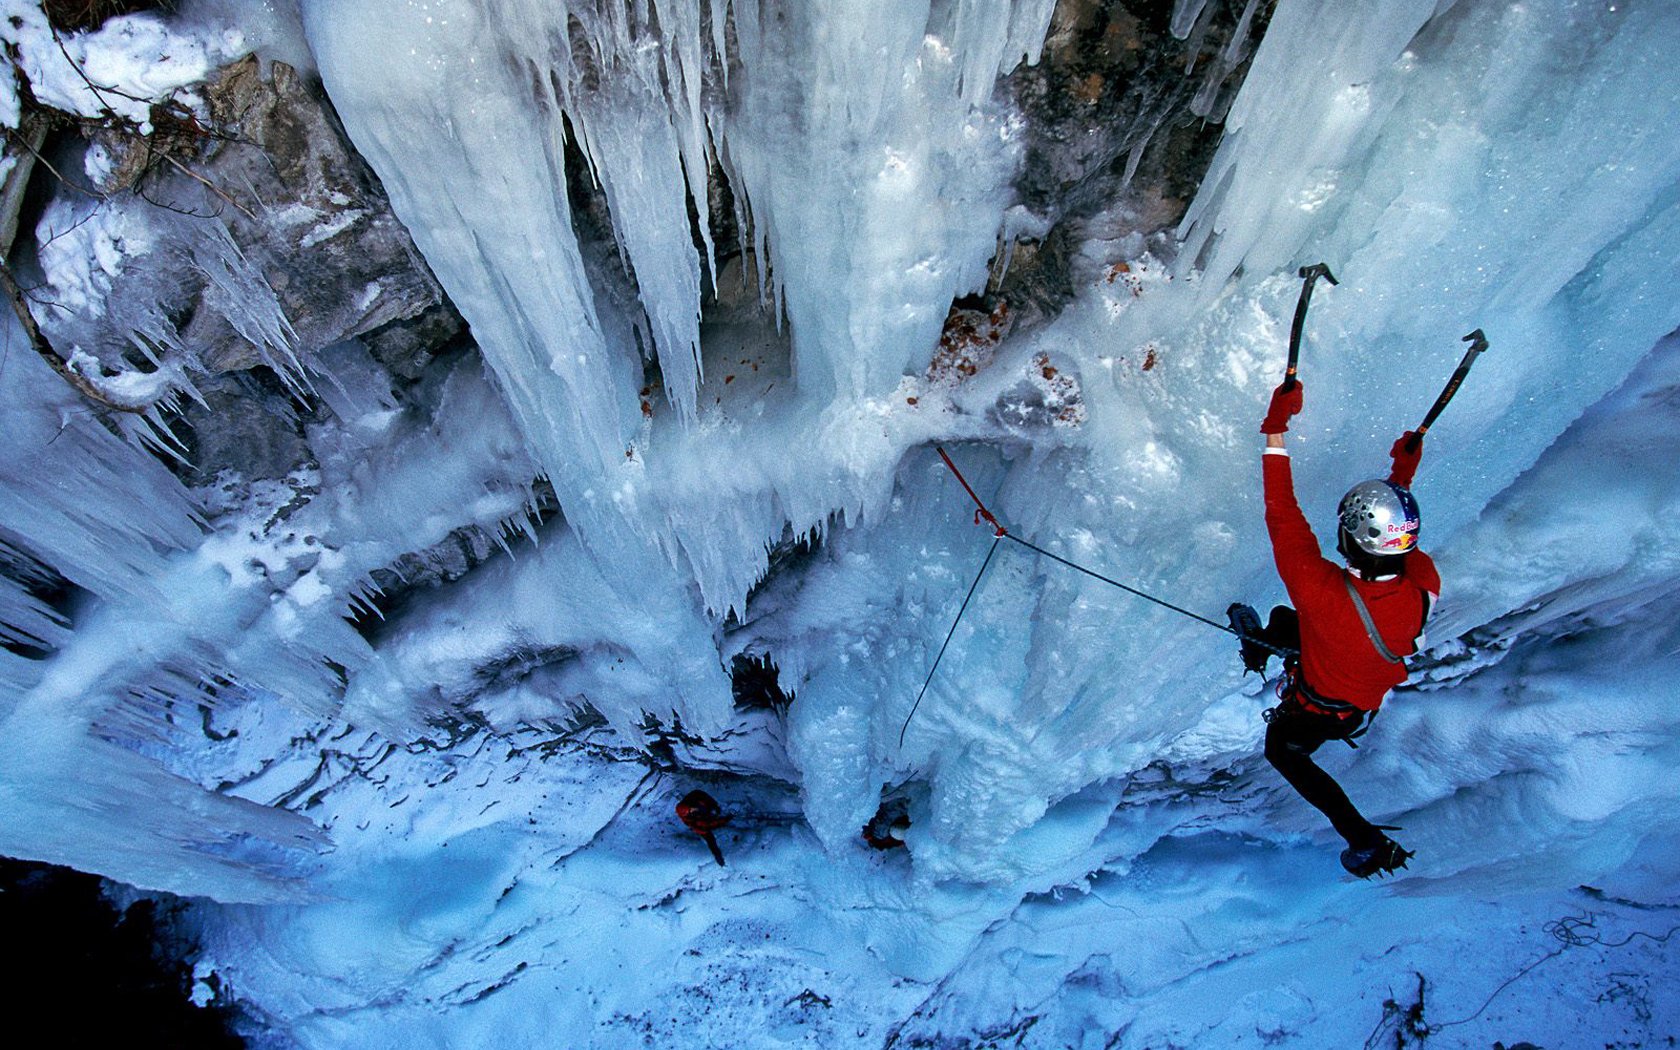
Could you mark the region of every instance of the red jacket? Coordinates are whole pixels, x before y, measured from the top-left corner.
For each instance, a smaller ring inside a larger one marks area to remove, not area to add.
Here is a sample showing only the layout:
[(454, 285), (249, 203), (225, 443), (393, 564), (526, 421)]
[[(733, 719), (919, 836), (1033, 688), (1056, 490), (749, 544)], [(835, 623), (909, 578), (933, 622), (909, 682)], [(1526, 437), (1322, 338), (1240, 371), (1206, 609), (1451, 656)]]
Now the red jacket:
[(1290, 459), (1279, 450), (1262, 456), (1266, 520), (1278, 572), (1299, 615), (1302, 638), (1301, 674), (1313, 692), (1369, 710), (1377, 709), (1390, 690), (1408, 676), (1404, 665), (1387, 663), (1374, 647), (1343, 582), (1350, 577), (1391, 653), (1404, 657), (1415, 652), (1428, 608), (1440, 593), (1440, 577), (1431, 558), (1418, 549), (1405, 555), (1404, 574), (1388, 580), (1365, 580), (1351, 575), (1345, 567), (1323, 557), (1317, 540), (1299, 506), (1294, 493)]

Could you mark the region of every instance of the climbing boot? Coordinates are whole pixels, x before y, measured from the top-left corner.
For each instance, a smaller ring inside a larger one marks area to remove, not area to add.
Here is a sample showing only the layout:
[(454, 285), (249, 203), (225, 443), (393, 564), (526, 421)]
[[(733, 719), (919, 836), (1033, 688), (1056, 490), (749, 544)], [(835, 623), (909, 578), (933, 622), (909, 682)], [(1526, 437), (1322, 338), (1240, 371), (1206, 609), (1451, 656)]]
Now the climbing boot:
[(1266, 646), (1257, 643), (1263, 638), (1264, 632), (1256, 610), (1248, 605), (1234, 602), (1227, 611), (1231, 629), (1239, 638), (1241, 659), (1246, 671), (1258, 672), (1264, 676), (1267, 663), (1272, 653)]
[(1377, 841), (1367, 846), (1358, 848), (1350, 846), (1341, 853), (1340, 858), (1343, 867), (1351, 874), (1366, 880), (1374, 875), (1384, 876), (1398, 869), (1407, 868), (1407, 861), (1415, 854), (1405, 849), (1386, 835), (1380, 835)]

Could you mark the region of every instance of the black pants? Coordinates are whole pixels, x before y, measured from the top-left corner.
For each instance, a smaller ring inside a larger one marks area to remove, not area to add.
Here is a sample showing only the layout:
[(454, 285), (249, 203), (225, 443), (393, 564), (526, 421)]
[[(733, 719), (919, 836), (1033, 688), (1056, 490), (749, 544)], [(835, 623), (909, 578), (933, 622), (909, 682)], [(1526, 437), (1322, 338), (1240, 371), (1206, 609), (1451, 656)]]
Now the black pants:
[(1336, 781), (1312, 760), (1311, 755), (1327, 741), (1344, 739), (1359, 728), (1362, 719), (1354, 717), (1343, 720), (1333, 715), (1308, 711), (1292, 698), (1279, 705), (1266, 733), (1264, 753), (1267, 760), (1305, 800), (1325, 814), (1339, 834), (1354, 848), (1364, 848), (1381, 839), (1381, 832), (1362, 816)]

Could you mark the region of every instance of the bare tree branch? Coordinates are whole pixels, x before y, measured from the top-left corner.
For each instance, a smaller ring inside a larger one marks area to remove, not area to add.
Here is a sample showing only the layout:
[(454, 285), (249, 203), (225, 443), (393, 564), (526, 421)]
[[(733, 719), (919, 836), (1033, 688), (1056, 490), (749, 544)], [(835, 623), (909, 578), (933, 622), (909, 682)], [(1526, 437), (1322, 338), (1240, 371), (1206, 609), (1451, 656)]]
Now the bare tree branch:
[[(48, 160), (41, 151), (45, 135), (52, 123), (52, 119), (42, 114), (56, 114), (58, 111), (43, 108), (36, 110), (28, 111), (23, 118), (23, 124), (27, 126), (34, 122), (41, 129), (38, 137), (23, 137), (19, 132), (5, 129), (8, 140), (20, 146), (27, 157), (20, 155), (20, 165), (26, 162), (31, 166), (38, 164), (48, 170), (59, 183), (82, 195), (103, 201), (109, 199), (109, 195), (79, 184), (69, 178)], [(19, 201), (21, 205), (21, 188)]]
[(15, 152), (15, 162), (0, 194), (0, 260), (7, 257), (16, 238), (26, 188), (47, 133), (47, 121), (31, 113), (20, 122), (20, 127), (14, 132), (8, 130), (8, 136), (15, 138), (22, 148)]
[(178, 160), (166, 152), (162, 152), (159, 156), (182, 174), (200, 183), (210, 192), (246, 216), (255, 223), (260, 221), (254, 212), (237, 201), (225, 191), (213, 183), (206, 177), (189, 169)]

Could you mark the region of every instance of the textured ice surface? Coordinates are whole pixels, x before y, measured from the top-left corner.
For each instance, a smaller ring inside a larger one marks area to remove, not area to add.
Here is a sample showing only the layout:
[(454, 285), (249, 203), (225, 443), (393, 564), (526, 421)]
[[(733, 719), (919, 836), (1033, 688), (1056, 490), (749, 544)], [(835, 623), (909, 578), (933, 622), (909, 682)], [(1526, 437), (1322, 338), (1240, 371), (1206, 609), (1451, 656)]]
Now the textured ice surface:
[[(104, 429), (80, 399), (30, 351), (9, 315), (10, 351), (0, 382), (7, 384), (7, 435), (21, 455), (9, 458), (0, 499), (0, 533), (10, 550), (52, 566), (79, 590), (66, 599), (75, 629), (41, 660), (13, 658), (0, 722), (21, 746), (5, 752), (6, 853), (112, 875), (139, 886), (234, 900), (267, 899), (298, 893), (295, 847), (319, 842), (315, 826), (281, 810), (249, 806), (183, 783), (153, 763), (186, 729), (197, 733), (195, 710), (217, 706), (236, 684), (275, 692), (306, 711), (337, 710), (343, 674), (367, 665), (372, 651), (345, 619), (369, 594), (368, 574), (408, 550), (425, 548), (466, 523), (489, 527), (526, 517), (532, 471), (497, 396), (473, 361), (440, 376), (413, 396), (428, 404), (427, 413), (395, 411), (393, 396), (373, 383), (387, 378), (356, 343), (320, 355), (336, 410), (312, 441), (320, 466), (312, 474), (246, 490), (243, 500), (208, 517), (155, 458)], [(417, 724), (430, 713), (409, 701), (396, 710), (356, 710), (355, 716), (390, 726)], [(41, 609), (12, 596), (12, 630), (40, 631)]]
[[(770, 1046), (981, 1042), (1009, 1030), (1018, 1046), (1222, 1046), (1287, 1039), (1314, 1046), (1355, 1046), (1395, 1020), (1384, 1000), (1416, 1004), (1447, 1046), (1526, 1040), (1567, 1048), (1659, 1040), (1674, 1028), (1673, 831), (1647, 834), (1656, 806), (1673, 804), (1655, 753), (1643, 769), (1610, 753), (1674, 735), (1673, 713), (1646, 698), (1674, 668), (1672, 629), (1637, 642), (1612, 629), (1579, 640), (1575, 660), (1603, 669), (1558, 691), (1527, 684), (1558, 672), (1547, 645), (1531, 647), (1447, 693), (1411, 694), (1371, 749), (1325, 757), (1367, 793), (1407, 800), (1458, 747), (1478, 757), (1451, 763), (1478, 782), (1408, 814), (1407, 838), (1421, 853), (1405, 880), (1373, 885), (1342, 878), (1316, 819), (1238, 739), (1215, 761), (1175, 762), (1062, 802), (1030, 834), (1050, 873), (1044, 881), (986, 885), (920, 878), (920, 859), (853, 848), (827, 853), (800, 820), (793, 786), (766, 779), (710, 779), (707, 773), (751, 754), (764, 725), (746, 718), (678, 774), (613, 752), (607, 732), (480, 734), (413, 754), (347, 727), (280, 722), (261, 704), (235, 710), (215, 725), (228, 739), (199, 753), (204, 776), (250, 770), (279, 747), (285, 758), (238, 777), (240, 795), (264, 800), (303, 792), (340, 847), (326, 878), (338, 899), (272, 909), (199, 909), (192, 926), (207, 946), (206, 965), (305, 1046), (373, 1045), (545, 1044), (561, 1032), (573, 1045)], [(1593, 769), (1641, 786), (1647, 802), (1619, 819), (1558, 805), (1570, 795), (1608, 795), (1554, 779), (1591, 736), (1602, 740)], [(719, 835), (729, 866), (721, 869), (671, 815), (673, 802), (697, 782), (710, 788), (737, 819)], [(282, 747), (312, 731), (333, 756), (319, 772), (311, 749)]]
[[(354, 343), (322, 355), (315, 470), (241, 492), (234, 506), (198, 509), (161, 469), (94, 421), (13, 338), (0, 540), (87, 592), (64, 628), (21, 586), (0, 592), (0, 612), (51, 658), (7, 653), (4, 849), (229, 902), (323, 894), (283, 908), (205, 909), (207, 943), (233, 984), (310, 1046), (536, 1041), (576, 1017), (600, 1026), (599, 1045), (715, 1043), (720, 1030), (769, 1044), (971, 1037), (1023, 1045), (1357, 1044), (1384, 1022), (1382, 1000), (1445, 972), (1439, 1020), (1476, 1016), (1505, 979), (1554, 947), (1535, 926), (1575, 908), (1597, 909), (1607, 944), (1577, 946), (1505, 991), (1475, 1043), (1650, 1040), (1673, 1033), (1673, 341), (1680, 320), (1680, 11), (1668, 4), (1362, 4), (1283, 0), (1231, 114), (1232, 127), (1180, 235), (1185, 242), (1087, 246), (1090, 280), (1053, 324), (991, 347), (967, 368), (935, 356), (952, 298), (979, 288), (1013, 201), (1017, 124), (1006, 100), (985, 88), (1041, 39), (1050, 6), (775, 4), (307, 3), (308, 38), (348, 129), (471, 327), (489, 374), (467, 358), (435, 368), (415, 390), (395, 391)], [(1280, 370), (1300, 264), (1327, 261), (1342, 281), (1319, 288), (1303, 361), (1308, 409), (1291, 431), (1296, 476), (1311, 521), (1384, 469), (1480, 326), (1494, 345), (1430, 436), (1417, 491), (1446, 582), (1427, 685), (1397, 697), (1367, 747), (1324, 756), (1373, 815), (1404, 824), (1418, 872), (1389, 892), (1339, 881), (1328, 833), (1257, 757), (1255, 685), (1244, 686), (1225, 636), (1004, 542), (900, 746), (898, 734), (991, 537), (930, 446), (941, 441), (1009, 529), (1058, 553), (1214, 617), (1234, 597), (1266, 605), (1273, 579), (1259, 509), (1254, 428)], [(512, 530), (511, 555), (353, 630), (372, 572), (459, 529)], [(692, 254), (686, 202), (715, 158), (734, 189), (769, 307), (754, 310), (752, 273)], [(677, 752), (744, 814), (718, 872), (669, 817)], [(624, 261), (600, 253), (565, 194), (564, 112), (603, 187)], [(773, 655), (794, 698), (785, 720), (732, 711), (726, 665), (736, 653)], [(856, 842), (885, 785), (909, 799), (908, 851), (876, 856)], [(748, 294), (699, 326), (705, 284), (746, 284)], [(764, 585), (770, 544), (816, 534)], [(535, 523), (533, 478), (546, 475), (560, 510)], [(228, 746), (178, 747), (222, 725), (243, 730)], [(299, 832), (330, 838), (326, 855), (287, 849)], [(85, 258), (50, 263), (49, 278), (95, 273)], [(657, 360), (668, 401), (641, 399)], [(1201, 4), (1178, 3), (1174, 22), (1193, 33)]]

